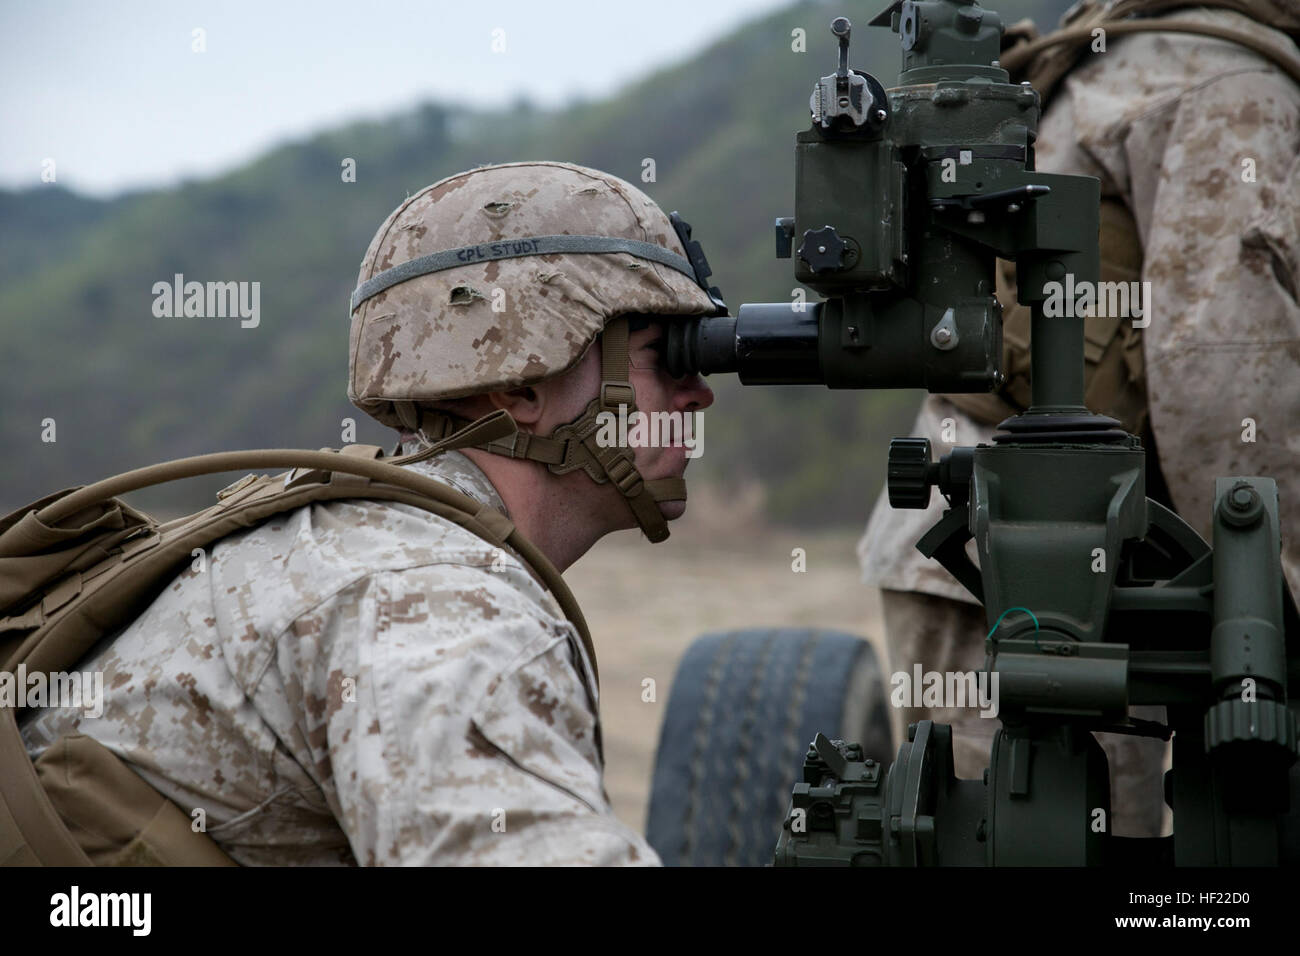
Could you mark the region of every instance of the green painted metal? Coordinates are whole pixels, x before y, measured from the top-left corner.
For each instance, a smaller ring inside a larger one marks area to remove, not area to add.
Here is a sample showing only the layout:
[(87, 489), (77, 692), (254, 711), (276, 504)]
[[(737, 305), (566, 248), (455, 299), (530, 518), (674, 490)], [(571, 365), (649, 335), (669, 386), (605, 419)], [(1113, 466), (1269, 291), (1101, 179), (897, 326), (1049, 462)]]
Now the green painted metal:
[[(984, 674), (998, 690), (1000, 728), (983, 782), (953, 777), (950, 729), (924, 721), (914, 726), (889, 770), (851, 745), (819, 736), (810, 748), (774, 858), (782, 865), (923, 865), (1272, 864), (1287, 860), (1288, 775), (1297, 755), (1296, 720), (1287, 685), (1299, 673), (1295, 608), (1281, 576), (1277, 486), (1267, 478), (1218, 478), (1212, 549), (1175, 515), (1146, 498), (1144, 452), (1139, 439), (1083, 406), (1083, 316), (1048, 316), (1049, 283), (1096, 283), (1099, 186), (1094, 178), (1036, 172), (1032, 155), (1040, 105), (1032, 87), (1012, 84), (997, 64), (1002, 26), (998, 15), (970, 1), (897, 2), (871, 24), (899, 32), (904, 57), (897, 87), (848, 67), (849, 23), (840, 17), (831, 26), (840, 43), (840, 66), (813, 88), (811, 127), (797, 135), (795, 215), (777, 220), (778, 255), (794, 258), (795, 277), (826, 298), (799, 311), (788, 304), (744, 304), (736, 318), (693, 320), (670, 332), (668, 361), (679, 370), (736, 371), (746, 384), (803, 382), (842, 388), (924, 387), (933, 392), (988, 391), (1000, 382), (1001, 316), (993, 291), (995, 258), (1016, 260), (1020, 301), (1032, 307), (1032, 407), (1004, 424), (995, 441), (931, 462), (927, 441), (903, 438), (891, 448), (890, 497), (895, 506), (925, 508), (936, 485), (951, 507), (918, 545), (983, 601), (990, 629)], [(1124, 839), (1109, 835), (1109, 771), (1094, 730), (1174, 738), (1174, 768), (1166, 782), (1176, 821), (1173, 838)], [(1164, 704), (1164, 725), (1129, 718), (1132, 704)], [(970, 562), (962, 545), (974, 538), (979, 567)]]

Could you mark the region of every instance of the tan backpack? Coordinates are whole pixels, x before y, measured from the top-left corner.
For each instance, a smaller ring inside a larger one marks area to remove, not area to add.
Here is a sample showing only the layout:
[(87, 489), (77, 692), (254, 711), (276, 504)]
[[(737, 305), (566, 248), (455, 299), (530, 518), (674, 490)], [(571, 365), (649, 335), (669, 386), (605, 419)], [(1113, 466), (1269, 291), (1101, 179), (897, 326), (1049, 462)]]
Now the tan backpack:
[[(398, 466), (444, 451), (505, 437), (516, 428), (503, 410), (415, 454), (383, 462), (378, 446), (352, 445), (337, 451), (264, 450), (227, 452), (172, 461), (128, 472), (83, 488), (64, 490), (21, 508), (0, 521), (0, 670), (30, 674), (70, 671), (99, 640), (113, 636), (140, 614), (192, 558), (193, 549), (205, 549), (225, 536), (306, 504), (343, 499), (391, 501), (416, 506), (453, 522), (497, 547), (512, 549), (555, 598), (580, 635), (594, 668), (595, 655), (588, 630), (574, 596), (550, 561), (518, 531), (504, 514), (424, 475)], [(0, 705), (0, 865), (232, 865), (231, 861), (206, 834), (192, 831), (190, 819), (106, 748), (83, 734), (60, 738), (33, 765), (18, 730), (16, 707)], [(200, 512), (161, 524), (116, 496), (173, 480), (212, 473), (288, 466), (294, 470), (273, 476), (249, 474), (218, 493), (216, 503)]]

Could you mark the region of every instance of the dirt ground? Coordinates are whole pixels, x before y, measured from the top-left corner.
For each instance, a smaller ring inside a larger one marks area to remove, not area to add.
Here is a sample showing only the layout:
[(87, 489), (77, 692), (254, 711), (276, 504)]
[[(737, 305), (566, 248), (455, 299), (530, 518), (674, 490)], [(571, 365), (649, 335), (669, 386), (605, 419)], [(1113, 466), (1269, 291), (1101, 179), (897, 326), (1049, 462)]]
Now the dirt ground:
[[(682, 519), (673, 523), (669, 541), (652, 546), (636, 532), (623, 532), (604, 539), (565, 574), (586, 615), (597, 650), (602, 688), (601, 712), (606, 753), (606, 787), (618, 818), (643, 833), (655, 751), (677, 664), (695, 637), (710, 631), (748, 627), (781, 626), (825, 627), (862, 634), (880, 649), (879, 595), (860, 583), (854, 546), (866, 520), (833, 533), (801, 534), (767, 528), (752, 518), (754, 501), (729, 502), (730, 509), (693, 506)], [(794, 572), (792, 550), (804, 548), (807, 571)], [(643, 682), (647, 677), (655, 680), (655, 701), (643, 702)]]

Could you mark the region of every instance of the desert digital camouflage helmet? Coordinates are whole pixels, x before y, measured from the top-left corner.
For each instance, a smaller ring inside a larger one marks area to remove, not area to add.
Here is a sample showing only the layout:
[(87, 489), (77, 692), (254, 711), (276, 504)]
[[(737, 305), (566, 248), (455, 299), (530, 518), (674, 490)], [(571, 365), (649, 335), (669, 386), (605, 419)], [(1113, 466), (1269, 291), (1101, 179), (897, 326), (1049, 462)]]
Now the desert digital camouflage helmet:
[[(581, 467), (597, 483), (614, 480), (649, 540), (662, 541), (669, 533), (656, 502), (686, 498), (683, 479), (644, 480), (635, 467), (631, 449), (597, 445), (598, 413), (635, 410), (635, 392), (628, 375), (628, 315), (639, 314), (660, 317), (727, 314), (719, 291), (708, 286), (709, 266), (688, 225), (624, 179), (570, 163), (533, 161), (479, 167), (441, 180), (405, 200), (382, 224), (366, 252), (352, 297), (348, 397), (356, 406), (387, 426), (408, 428), (434, 442), (426, 451), (471, 445), (504, 455), (538, 461), (558, 475)], [(472, 427), (450, 413), (430, 408), (428, 403), (537, 384), (573, 368), (599, 335), (602, 346), (602, 386), (582, 415), (547, 436)]]

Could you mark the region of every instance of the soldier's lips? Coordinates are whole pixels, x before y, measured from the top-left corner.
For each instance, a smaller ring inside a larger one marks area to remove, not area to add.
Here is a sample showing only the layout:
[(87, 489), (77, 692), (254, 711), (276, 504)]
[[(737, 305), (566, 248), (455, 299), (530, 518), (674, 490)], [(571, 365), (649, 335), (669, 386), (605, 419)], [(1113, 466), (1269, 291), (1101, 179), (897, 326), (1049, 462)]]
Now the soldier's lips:
[(677, 477), (682, 477), (690, 461), (685, 445), (660, 445), (660, 466), (654, 470), (661, 472), (656, 477), (668, 478)]

